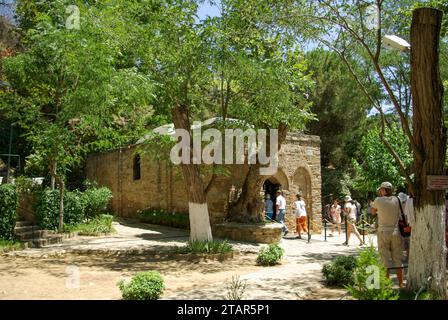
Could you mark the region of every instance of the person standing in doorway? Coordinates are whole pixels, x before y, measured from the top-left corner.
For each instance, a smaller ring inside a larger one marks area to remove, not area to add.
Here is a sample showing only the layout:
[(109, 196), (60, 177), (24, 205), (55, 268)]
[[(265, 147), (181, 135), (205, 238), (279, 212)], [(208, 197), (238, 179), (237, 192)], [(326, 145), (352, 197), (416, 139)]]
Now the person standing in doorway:
[(335, 229), (336, 226), (338, 230), (338, 235), (340, 238), (341, 232), (341, 207), (338, 203), (338, 201), (336, 198), (330, 208), (330, 213), (331, 221), (332, 223), (330, 236), (333, 236), (333, 233)]
[(283, 195), (283, 194), (279, 189), (277, 192), (276, 204), (276, 208), (277, 220), (281, 225), (282, 223), (282, 231), (284, 232), (284, 236), (286, 236), (289, 232), (287, 228), (285, 223), (286, 205), (286, 200)]
[(301, 239), (301, 233), (302, 229), (306, 234), (308, 232), (307, 223), (307, 218), (306, 205), (300, 194), (295, 195), (297, 199), (294, 203), (294, 209), (296, 217), (296, 231), (298, 235), (298, 238)]
[(380, 187), (380, 196), (375, 199), (373, 204), (372, 213), (378, 217), (378, 230), (377, 234), (378, 240), (378, 249), (383, 263), (388, 270), (387, 275), (389, 278), (389, 269), (396, 269), (399, 286), (403, 288), (403, 271), (402, 267), (403, 249), (403, 241), (400, 233), (398, 224), (401, 213), (399, 201), (399, 198), (392, 195), (393, 189), (392, 184), (388, 182), (383, 182)]
[(270, 194), (266, 194), (265, 199), (265, 214), (269, 221), (271, 221), (273, 218), (274, 209), (273, 206), (273, 202), (271, 199), (271, 198)]
[(362, 240), (361, 236), (356, 227), (357, 210), (356, 206), (353, 202), (352, 198), (350, 196), (346, 196), (345, 199), (345, 204), (344, 209), (347, 216), (347, 241), (342, 244), (346, 245), (350, 244), (349, 243), (351, 232), (353, 232), (359, 240), (360, 242), (360, 247), (364, 244)]

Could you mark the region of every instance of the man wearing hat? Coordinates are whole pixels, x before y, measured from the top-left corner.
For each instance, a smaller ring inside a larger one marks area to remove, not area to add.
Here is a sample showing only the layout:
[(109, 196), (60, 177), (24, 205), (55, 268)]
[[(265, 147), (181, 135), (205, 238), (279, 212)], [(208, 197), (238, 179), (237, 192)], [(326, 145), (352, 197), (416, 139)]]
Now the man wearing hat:
[[(399, 198), (392, 195), (393, 189), (392, 184), (388, 182), (384, 182), (380, 185), (379, 190), (380, 196), (375, 199), (372, 208), (372, 214), (378, 216), (378, 230), (377, 234), (378, 242), (378, 248), (383, 264), (388, 268), (396, 268), (397, 272), (397, 277), (401, 288), (403, 285), (403, 272), (402, 268), (403, 248), (402, 238), (400, 233), (398, 223), (400, 216)], [(389, 276), (389, 269), (386, 274)]]

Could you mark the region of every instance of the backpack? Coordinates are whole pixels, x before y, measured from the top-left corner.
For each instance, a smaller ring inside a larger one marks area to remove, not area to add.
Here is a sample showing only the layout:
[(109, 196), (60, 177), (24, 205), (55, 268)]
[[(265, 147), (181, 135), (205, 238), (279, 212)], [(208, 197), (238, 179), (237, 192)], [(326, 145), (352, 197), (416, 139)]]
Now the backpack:
[(405, 238), (410, 237), (411, 233), (411, 227), (410, 227), (405, 215), (404, 215), (402, 207), (401, 200), (397, 197), (400, 209), (400, 217), (398, 223), (399, 228), (401, 236)]

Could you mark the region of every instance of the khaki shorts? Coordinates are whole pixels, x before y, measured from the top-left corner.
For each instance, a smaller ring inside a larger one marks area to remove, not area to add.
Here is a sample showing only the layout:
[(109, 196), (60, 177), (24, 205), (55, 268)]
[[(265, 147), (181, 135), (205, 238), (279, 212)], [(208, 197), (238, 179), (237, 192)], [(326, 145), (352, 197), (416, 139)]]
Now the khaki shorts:
[(386, 267), (387, 268), (393, 268), (402, 267), (403, 251), (403, 241), (401, 236), (398, 232), (382, 231), (378, 231), (378, 248), (381, 258), (381, 260)]

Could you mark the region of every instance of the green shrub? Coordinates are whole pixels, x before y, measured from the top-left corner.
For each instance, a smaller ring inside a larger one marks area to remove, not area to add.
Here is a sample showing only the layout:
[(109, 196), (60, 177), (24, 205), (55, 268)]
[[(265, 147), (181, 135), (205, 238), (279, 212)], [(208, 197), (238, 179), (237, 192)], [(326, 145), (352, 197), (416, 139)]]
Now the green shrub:
[(185, 213), (167, 213), (162, 210), (154, 209), (146, 209), (148, 210), (139, 211), (138, 215), (141, 222), (172, 227), (176, 228), (189, 229), (189, 215)]
[(122, 294), (123, 300), (157, 300), (162, 294), (165, 288), (163, 279), (159, 272), (153, 271), (146, 272), (137, 273), (128, 284), (123, 281), (118, 282), (118, 286)]
[(106, 187), (101, 188), (91, 188), (86, 190), (82, 195), (85, 207), (85, 215), (88, 217), (93, 217), (97, 215), (105, 213), (109, 202), (112, 197), (112, 191)]
[(195, 253), (218, 254), (222, 254), (232, 252), (233, 250), (232, 246), (226, 241), (192, 241), (194, 242), (189, 241), (186, 247), (180, 250), (181, 253)]
[(284, 252), (284, 250), (277, 244), (270, 244), (269, 246), (264, 248), (260, 251), (256, 261), (258, 265), (266, 266), (270, 266), (274, 265), (279, 264), (283, 256)]
[(96, 217), (86, 223), (81, 224), (70, 230), (71, 231), (77, 231), (81, 235), (92, 236), (111, 233), (115, 231), (112, 225), (113, 221), (113, 215), (107, 215), (103, 214)]
[(71, 225), (76, 225), (82, 223), (85, 218), (85, 204), (82, 198), (82, 193), (76, 190), (71, 192), (66, 192), (64, 196), (64, 224)]
[[(44, 229), (53, 230), (57, 230), (59, 223), (59, 205), (60, 199), (59, 194), (59, 190), (54, 190), (46, 189), (39, 193), (37, 202), (35, 208), (35, 213), (39, 226)], [(76, 225), (82, 222), (85, 217), (85, 206), (79, 191), (74, 191), (72, 192), (66, 191), (64, 197), (64, 224), (70, 226)]]
[(24, 249), (25, 247), (24, 243), (11, 240), (0, 240), (0, 254), (11, 251)]
[(35, 206), (35, 215), (38, 223), (41, 228), (51, 230), (57, 230), (58, 226), (59, 216), (59, 190), (54, 190), (46, 189), (39, 193), (37, 197), (38, 199)]
[[(359, 300), (398, 300), (398, 292), (393, 289), (391, 280), (387, 276), (387, 271), (381, 262), (377, 251), (372, 245), (366, 249), (362, 250), (357, 260), (357, 264), (354, 273), (354, 280), (352, 285), (346, 287), (353, 297)], [(375, 270), (378, 270), (377, 287), (374, 286)]]
[(419, 293), (417, 292), (412, 292), (406, 289), (400, 289), (399, 292), (399, 300), (441, 300), (440, 296), (436, 293), (429, 291), (424, 291)]
[(14, 229), (16, 224), (17, 216), (18, 200), (18, 196), (17, 191), (15, 186), (11, 184), (0, 185), (0, 239), (9, 240), (13, 240), (15, 236), (14, 233)]
[(357, 261), (356, 257), (352, 256), (339, 256), (330, 263), (324, 265), (322, 270), (325, 280), (326, 285), (330, 286), (343, 287), (352, 284), (353, 282), (354, 271), (356, 267)]

